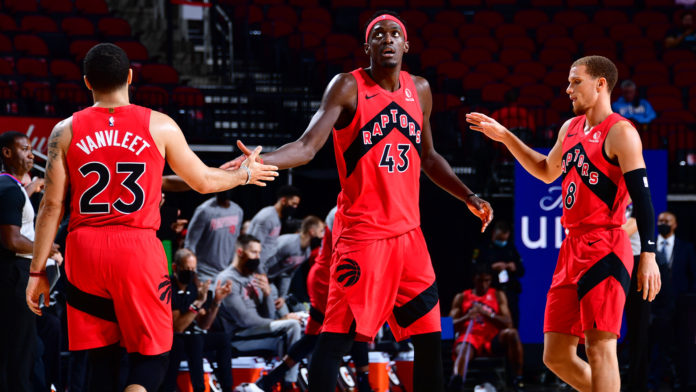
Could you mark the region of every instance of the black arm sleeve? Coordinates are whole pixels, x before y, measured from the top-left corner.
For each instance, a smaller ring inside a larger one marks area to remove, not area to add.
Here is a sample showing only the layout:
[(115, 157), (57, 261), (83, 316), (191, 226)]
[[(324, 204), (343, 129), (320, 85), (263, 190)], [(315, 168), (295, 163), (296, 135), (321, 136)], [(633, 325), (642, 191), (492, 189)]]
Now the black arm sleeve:
[(624, 177), (628, 192), (633, 202), (633, 214), (636, 218), (641, 244), (641, 252), (655, 252), (656, 248), (655, 241), (655, 215), (648, 184), (647, 173), (646, 168), (641, 168), (624, 173)]

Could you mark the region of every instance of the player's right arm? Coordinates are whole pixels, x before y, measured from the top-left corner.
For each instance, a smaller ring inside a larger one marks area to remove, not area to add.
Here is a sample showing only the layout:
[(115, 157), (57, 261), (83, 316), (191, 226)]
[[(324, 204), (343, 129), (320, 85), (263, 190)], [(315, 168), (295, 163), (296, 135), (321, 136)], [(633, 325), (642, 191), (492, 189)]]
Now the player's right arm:
[(464, 315), (462, 309), (463, 297), (463, 293), (458, 293), (453, 300), (451, 309), (449, 315), (452, 319), (455, 330), (459, 327), (462, 322), (465, 321), (463, 317)]
[(566, 121), (560, 129), (556, 142), (547, 156), (537, 152), (528, 146), (506, 128), (495, 120), (483, 114), (474, 112), (466, 115), (467, 122), (471, 123), (470, 128), (483, 133), (493, 140), (502, 142), (523, 167), (532, 175), (548, 184), (554, 181), (561, 175), (562, 171), (561, 165), (562, 159), (562, 143), (568, 128), (570, 124), (570, 120)]
[[(234, 170), (223, 170), (206, 166), (189, 147), (180, 128), (171, 118), (164, 114), (152, 110), (150, 121), (150, 131), (159, 149), (175, 173), (180, 177), (196, 191), (200, 193), (211, 193), (226, 190), (246, 183), (248, 178), (250, 184), (265, 186), (264, 181), (272, 181), (277, 174), (277, 167), (261, 164), (251, 160), (243, 164), (251, 171), (249, 176), (244, 166)], [(261, 151), (259, 149), (253, 153), (257, 154)]]
[[(285, 169), (303, 165), (312, 160), (317, 152), (322, 148), (336, 123), (348, 125), (357, 107), (357, 82), (351, 74), (343, 73), (335, 76), (325, 90), (320, 107), (314, 115), (305, 131), (298, 140), (284, 145), (275, 151), (262, 155), (263, 163), (274, 165), (281, 169)], [(251, 152), (238, 140), (238, 146), (244, 155), (249, 156)], [(232, 168), (239, 158), (229, 163)]]

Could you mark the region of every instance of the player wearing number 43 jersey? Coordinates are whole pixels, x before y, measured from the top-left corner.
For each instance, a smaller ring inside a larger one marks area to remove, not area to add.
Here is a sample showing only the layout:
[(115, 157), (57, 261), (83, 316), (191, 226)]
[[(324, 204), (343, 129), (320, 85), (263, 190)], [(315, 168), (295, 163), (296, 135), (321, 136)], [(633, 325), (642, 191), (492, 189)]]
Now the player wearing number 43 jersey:
[[(547, 298), (544, 327), (544, 362), (558, 376), (579, 391), (620, 391), (620, 383), (616, 347), (626, 295), (629, 287), (633, 261), (629, 240), (621, 226), (625, 221), (625, 212), (629, 196), (633, 200), (642, 247), (637, 281), (644, 298), (652, 301), (660, 289), (660, 275), (655, 261), (654, 212), (651, 202), (640, 137), (630, 122), (611, 111), (610, 94), (617, 80), (617, 69), (609, 59), (599, 56), (588, 56), (575, 61), (571, 67), (566, 91), (578, 116), (566, 122), (559, 131), (558, 140), (547, 157), (529, 148), (499, 123), (479, 112), (466, 115), (472, 129), (483, 132), (492, 139), (503, 142), (524, 168), (537, 178), (549, 183), (562, 176), (563, 215), (562, 222), (568, 234), (561, 247), (558, 261)], [(582, 361), (575, 352), (580, 338), (585, 340), (588, 362)]]
[(174, 171), (195, 190), (202, 193), (217, 192), (248, 183), (262, 185), (276, 176), (275, 167), (256, 163), (254, 158), (261, 150), (256, 150), (253, 157), (235, 170), (226, 171), (207, 167), (191, 151), (176, 123), (164, 114), (128, 103), (128, 89), (132, 76), (127, 55), (114, 44), (99, 44), (89, 50), (84, 61), (85, 83), (92, 92), (95, 104), (56, 125), (49, 139), (45, 195), (41, 204), (36, 225), (36, 243), (26, 295), (29, 308), (41, 315), (38, 301), (41, 293), (48, 306), (49, 292), (44, 268), (61, 216), (66, 195), (70, 202), (69, 232), (66, 243), (66, 261), (69, 345), (71, 350), (88, 350), (91, 373), (88, 378), (88, 390), (93, 391), (116, 391), (119, 385), (120, 345), (129, 353), (128, 391), (157, 390), (166, 369), (167, 355), (172, 345), (171, 290), (164, 250), (154, 234), (160, 225), (159, 206), (165, 158)]
[(443, 385), (440, 350), (440, 313), (435, 277), (420, 226), (418, 204), (421, 169), (439, 186), (466, 203), (470, 210), (482, 219), (484, 229), (492, 217), (490, 205), (473, 194), (455, 175), (447, 162), (434, 151), (429, 121), (432, 105), (431, 91), (426, 80), (401, 71), (402, 57), (409, 47), (405, 25), (394, 13), (378, 12), (370, 21), (365, 31), (364, 51), (370, 58), (371, 67), (335, 76), (327, 88), (320, 107), (300, 139), (262, 157), (265, 161), (283, 168), (295, 167), (308, 162), (323, 145), (333, 130), (336, 159), (342, 190), (339, 196), (333, 231), (333, 249), (326, 315), (310, 368), (310, 388), (316, 392), (334, 391), (340, 361), (354, 339), (370, 340), (387, 319), (398, 339), (412, 338), (415, 350), (414, 373), (414, 391), (440, 391)]

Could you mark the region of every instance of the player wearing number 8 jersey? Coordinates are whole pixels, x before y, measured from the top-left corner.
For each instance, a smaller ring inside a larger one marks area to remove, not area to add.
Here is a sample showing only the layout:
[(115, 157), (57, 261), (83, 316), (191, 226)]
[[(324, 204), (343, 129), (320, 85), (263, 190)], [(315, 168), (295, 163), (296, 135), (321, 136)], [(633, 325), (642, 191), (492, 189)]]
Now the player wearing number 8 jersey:
[[(617, 80), (617, 68), (609, 59), (599, 56), (588, 56), (575, 61), (571, 67), (566, 91), (572, 102), (575, 117), (562, 126), (556, 143), (547, 156), (532, 150), (496, 121), (480, 113), (466, 114), (471, 127), (504, 144), (529, 173), (549, 184), (562, 175), (563, 222), (568, 234), (562, 245), (547, 300), (544, 325), (544, 362), (558, 376), (579, 391), (620, 391), (620, 384), (616, 347), (633, 261), (629, 240), (622, 227), (629, 194), (633, 201), (640, 235), (642, 252), (638, 269), (638, 289), (643, 291), (643, 298), (652, 301), (660, 289), (660, 276), (655, 260), (654, 216), (640, 138), (632, 124), (611, 111), (610, 94)], [(588, 363), (577, 357), (576, 349), (580, 338), (585, 339)]]
[(217, 192), (248, 183), (261, 184), (274, 178), (276, 168), (249, 160), (236, 170), (228, 171), (206, 167), (189, 148), (179, 127), (166, 115), (128, 103), (128, 89), (132, 76), (126, 54), (114, 44), (98, 44), (87, 53), (84, 63), (86, 85), (92, 91), (95, 104), (56, 125), (49, 140), (45, 195), (42, 201), (36, 225), (36, 243), (26, 295), (29, 308), (41, 315), (38, 301), (41, 293), (48, 305), (48, 282), (45, 275), (46, 259), (62, 215), (66, 194), (70, 201), (69, 233), (66, 242), (66, 261), (69, 344), (71, 350), (88, 350), (89, 367), (88, 386), (89, 391), (116, 391), (119, 386), (120, 345), (129, 353), (128, 391), (157, 390), (164, 374), (172, 341), (171, 292), (164, 250), (154, 234), (160, 225), (159, 209), (163, 168), (165, 159), (179, 176), (195, 190), (204, 193)]

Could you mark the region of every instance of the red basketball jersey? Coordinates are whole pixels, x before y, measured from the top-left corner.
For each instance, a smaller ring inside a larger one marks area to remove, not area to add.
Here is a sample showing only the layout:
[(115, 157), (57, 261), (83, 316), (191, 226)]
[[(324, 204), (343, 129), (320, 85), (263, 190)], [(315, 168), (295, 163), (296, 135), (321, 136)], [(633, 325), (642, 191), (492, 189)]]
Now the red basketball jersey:
[(605, 228), (621, 226), (626, 220), (625, 213), (630, 198), (618, 162), (611, 162), (604, 151), (604, 143), (611, 127), (618, 122), (626, 119), (614, 112), (585, 135), (585, 114), (572, 119), (562, 146), (563, 151), (562, 172), (562, 185), (563, 207), (562, 223), (565, 228), (586, 231), (601, 227)]
[(137, 105), (129, 105), (111, 109), (98, 107), (90, 107), (72, 115), (72, 138), (67, 155), (67, 162), (70, 186), (70, 202), (71, 210), (69, 231), (81, 226), (121, 225), (138, 228), (158, 229), (160, 224), (159, 203), (161, 199), (161, 185), (164, 160), (150, 134), (149, 127), (151, 110)]
[[(496, 295), (496, 290), (491, 286), (483, 296), (478, 296), (472, 288), (463, 292), (462, 312), (466, 314), (472, 306), (477, 303), (481, 305), (486, 310), (490, 312), (499, 313), (499, 304)], [(491, 321), (481, 316), (479, 316), (474, 319), (464, 324), (460, 330), (460, 339), (463, 340), (463, 333), (467, 330), (469, 322), (474, 322), (471, 330), (470, 335), (481, 337), (481, 340), (487, 342), (494, 338), (498, 333), (500, 329)]]
[(419, 196), (421, 137), (423, 117), (415, 85), (410, 74), (402, 70), (399, 77), (399, 89), (393, 92), (387, 91), (374, 82), (364, 69), (358, 69), (350, 73), (355, 77), (358, 87), (357, 108), (354, 117), (349, 125), (342, 129), (333, 129), (335, 155), (342, 189), (338, 197), (338, 209), (335, 217), (333, 237), (334, 244), (340, 238), (351, 240), (380, 239), (392, 237), (405, 233), (420, 225)]

